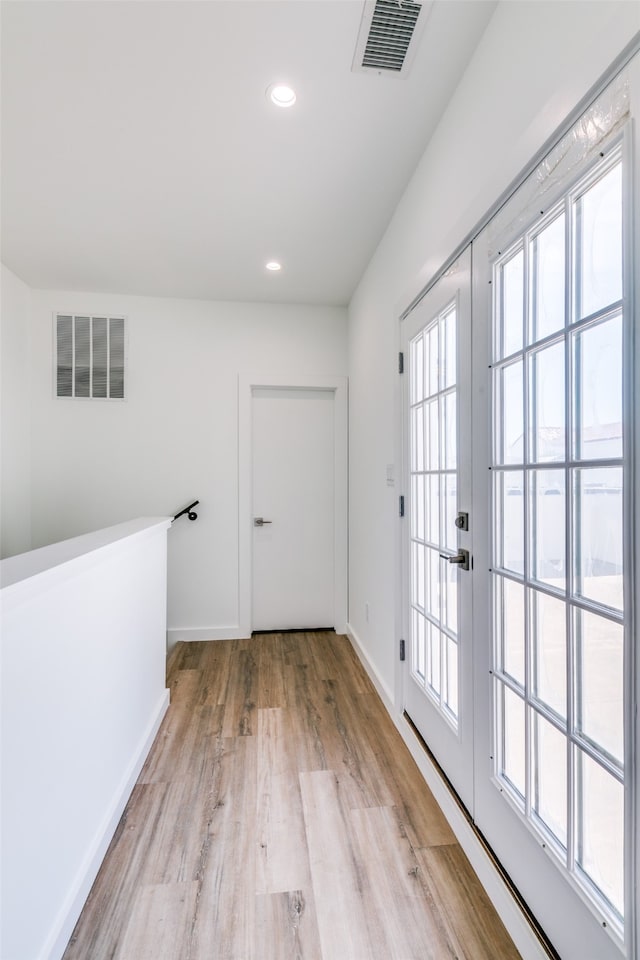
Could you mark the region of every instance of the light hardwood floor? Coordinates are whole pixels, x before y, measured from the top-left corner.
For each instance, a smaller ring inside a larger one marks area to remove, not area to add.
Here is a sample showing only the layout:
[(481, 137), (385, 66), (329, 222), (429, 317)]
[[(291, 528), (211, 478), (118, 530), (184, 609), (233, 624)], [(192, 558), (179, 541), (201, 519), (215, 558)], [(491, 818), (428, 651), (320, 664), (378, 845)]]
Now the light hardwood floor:
[(519, 956), (346, 638), (330, 633), (265, 634), (249, 640), (180, 644), (170, 665), (171, 704), (64, 956), (66, 960), (415, 960), (516, 960)]

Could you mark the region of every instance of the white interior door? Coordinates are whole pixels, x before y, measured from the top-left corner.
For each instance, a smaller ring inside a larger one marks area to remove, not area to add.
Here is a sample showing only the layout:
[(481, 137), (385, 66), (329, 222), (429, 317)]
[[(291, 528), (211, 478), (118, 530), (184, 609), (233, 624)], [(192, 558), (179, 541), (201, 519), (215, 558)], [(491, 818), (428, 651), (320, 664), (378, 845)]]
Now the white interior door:
[(252, 626), (255, 630), (303, 629), (334, 626), (335, 487), (335, 446), (334, 413), (335, 391), (323, 389), (289, 389), (264, 387), (252, 389), (252, 501), (253, 507)]
[(469, 810), (473, 811), (473, 702), (471, 588), (471, 541), (473, 522), (471, 510), (470, 359), (470, 319), (471, 253), (469, 248), (402, 323), (401, 333), (405, 363), (404, 386), (405, 513), (404, 530), (404, 635), (407, 645), (404, 685), (404, 708)]

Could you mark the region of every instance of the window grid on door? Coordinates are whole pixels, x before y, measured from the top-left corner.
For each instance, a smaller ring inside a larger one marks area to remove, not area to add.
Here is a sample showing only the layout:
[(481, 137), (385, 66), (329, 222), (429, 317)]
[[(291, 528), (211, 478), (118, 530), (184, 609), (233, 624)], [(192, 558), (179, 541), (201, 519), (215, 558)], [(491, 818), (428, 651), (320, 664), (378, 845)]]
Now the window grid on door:
[(427, 325), (409, 344), (410, 503), (411, 578), (411, 673), (415, 680), (423, 687), (447, 721), (457, 728), (458, 718), (458, 616), (457, 569), (442, 559), (441, 554), (453, 555), (456, 551), (457, 460), (457, 308), (453, 301)]
[(624, 909), (624, 644), (628, 626), (624, 594), (623, 450), (622, 160), (617, 149), (496, 260), (493, 267), (492, 424), (492, 582), (494, 733), (494, 772), (499, 788), (506, 794), (616, 932), (622, 936)]

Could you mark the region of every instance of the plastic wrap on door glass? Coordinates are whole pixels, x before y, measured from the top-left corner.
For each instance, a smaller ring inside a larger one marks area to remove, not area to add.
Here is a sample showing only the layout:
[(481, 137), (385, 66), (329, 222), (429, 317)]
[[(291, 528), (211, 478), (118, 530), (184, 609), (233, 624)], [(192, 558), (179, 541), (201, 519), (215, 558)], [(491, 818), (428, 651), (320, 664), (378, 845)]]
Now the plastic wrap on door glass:
[(630, 83), (625, 71), (610, 83), (601, 95), (547, 155), (519, 189), (513, 201), (507, 203), (493, 218), (487, 228), (489, 258), (493, 259), (504, 246), (505, 239), (525, 230), (536, 215), (545, 209), (548, 197), (554, 203), (565, 181), (591, 157), (597, 154), (605, 141), (627, 120), (630, 114)]

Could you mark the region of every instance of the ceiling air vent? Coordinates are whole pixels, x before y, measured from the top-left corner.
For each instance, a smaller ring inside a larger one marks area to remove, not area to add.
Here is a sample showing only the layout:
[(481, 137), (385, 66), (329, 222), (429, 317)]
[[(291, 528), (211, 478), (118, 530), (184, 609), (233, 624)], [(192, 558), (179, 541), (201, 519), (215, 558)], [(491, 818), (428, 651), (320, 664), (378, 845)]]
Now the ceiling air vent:
[(422, 31), (432, 2), (413, 2), (413, 0), (367, 0), (364, 9), (352, 69), (359, 72), (385, 72), (396, 76), (407, 72), (417, 46), (417, 34)]

